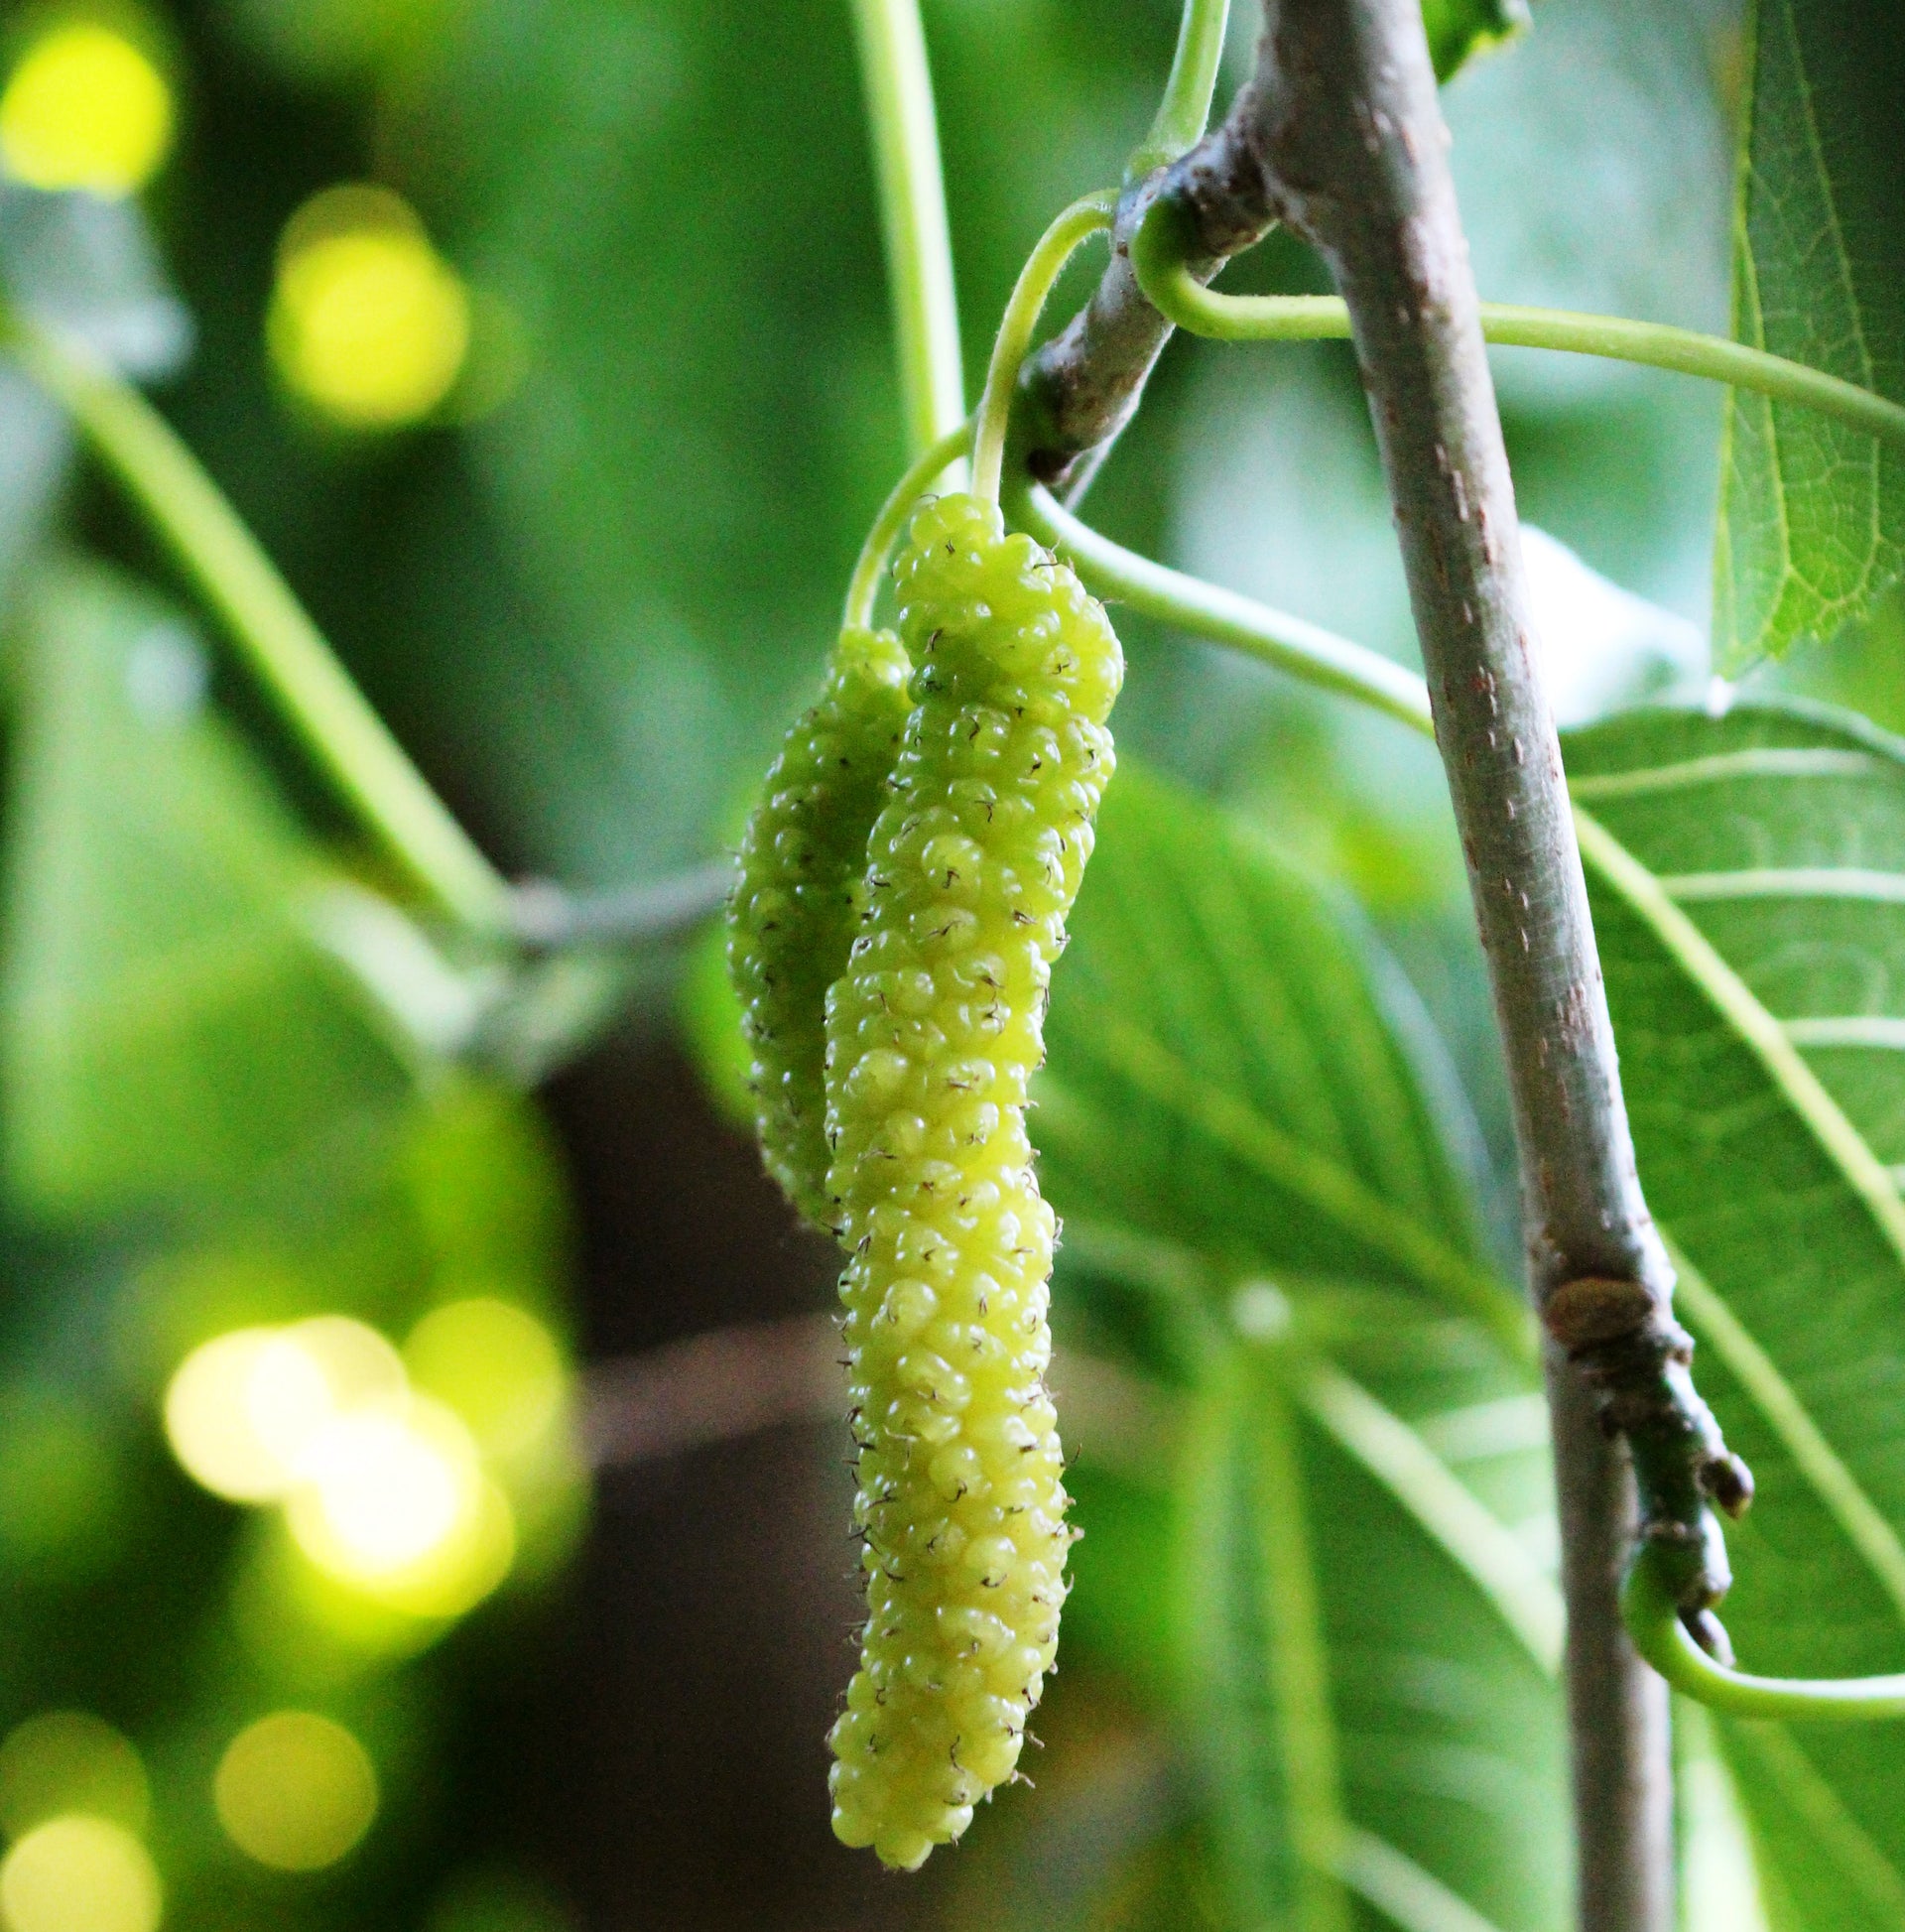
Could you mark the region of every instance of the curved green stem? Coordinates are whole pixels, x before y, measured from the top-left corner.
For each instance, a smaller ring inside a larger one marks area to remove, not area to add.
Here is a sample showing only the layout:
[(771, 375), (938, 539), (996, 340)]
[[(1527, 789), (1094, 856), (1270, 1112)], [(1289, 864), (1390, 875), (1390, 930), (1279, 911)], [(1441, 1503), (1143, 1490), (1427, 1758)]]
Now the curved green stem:
[(973, 492), (983, 501), (998, 501), (1004, 450), (1018, 372), (1026, 356), (1043, 306), (1072, 253), (1091, 234), (1110, 228), (1116, 196), (1107, 190), (1081, 198), (1063, 210), (1045, 231), (1022, 269), (1009, 300), (991, 353), (985, 387), (977, 413), (973, 445)]
[(294, 731), (347, 802), (416, 883), (450, 917), (478, 933), (501, 937), (511, 930), (512, 889), (460, 827), (356, 687), (270, 559), (183, 441), (138, 391), (20, 317), (0, 315), (0, 340), (42, 388), (69, 412), (94, 450), (204, 596)]
[(1158, 564), (1118, 546), (1072, 515), (1038, 484), (1021, 483), (1014, 486), (1008, 507), (1015, 521), (1068, 560), (1093, 594), (1117, 600), (1191, 634), (1235, 649), (1312, 684), (1368, 705), (1425, 735), (1434, 735), (1427, 691), (1422, 678), (1373, 650), (1337, 636), (1304, 620)]
[(888, 559), (916, 502), (948, 467), (968, 451), (973, 425), (967, 420), (938, 439), (911, 464), (885, 500), (867, 536), (849, 581), (842, 620), (843, 628), (871, 628), (879, 586)]
[[(1884, 441), (1905, 446), (1905, 407), (1837, 377), (1735, 341), (1658, 323), (1521, 306), (1481, 303), (1479, 311), (1483, 335), (1490, 344), (1544, 348), (1632, 362), (1714, 380), (1832, 416)], [(1168, 320), (1189, 332), (1230, 341), (1347, 339), (1351, 333), (1346, 307), (1335, 297), (1229, 297), (1206, 289), (1187, 272), (1175, 212), (1162, 200), (1154, 205), (1131, 242), (1131, 262), (1143, 293)]]
[(1186, 153), (1202, 138), (1207, 123), (1223, 48), (1229, 0), (1186, 0), (1171, 71), (1155, 119), (1143, 143), (1133, 153), (1126, 169), (1126, 184), (1137, 182)]
[(1905, 1675), (1849, 1679), (1799, 1680), (1753, 1676), (1724, 1667), (1700, 1648), (1681, 1623), (1659, 1550), (1644, 1545), (1637, 1554), (1622, 1596), (1623, 1618), (1637, 1650), (1675, 1689), (1712, 1708), (1742, 1718), (1849, 1722), (1869, 1722), (1905, 1717)]
[(965, 418), (958, 319), (933, 92), (918, 0), (853, 0), (865, 98), (872, 133), (909, 450), (917, 453)]

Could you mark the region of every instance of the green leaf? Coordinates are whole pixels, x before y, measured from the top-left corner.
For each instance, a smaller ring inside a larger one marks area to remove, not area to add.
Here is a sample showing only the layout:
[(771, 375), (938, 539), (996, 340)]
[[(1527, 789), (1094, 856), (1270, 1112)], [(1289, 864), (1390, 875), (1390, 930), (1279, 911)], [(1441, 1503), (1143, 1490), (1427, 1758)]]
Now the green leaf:
[[(1732, 1444), (1755, 1470), (1759, 1499), (1730, 1537), (1737, 1581), (1723, 1612), (1746, 1669), (1827, 1677), (1898, 1670), (1905, 1660), (1905, 1213), (1897, 1190), (1905, 1143), (1905, 746), (1849, 714), (1753, 704), (1724, 713), (1643, 712), (1570, 737), (1567, 747), (1596, 924), (1643, 1181), (1653, 1210), (1683, 1260), (1680, 1310), (1702, 1344), (1695, 1369)], [(1895, 1926), (1905, 1915), (1905, 1763), (1891, 1728), (1785, 1730), (1727, 1724), (1721, 1733), (1766, 1868), (1776, 1922), (1819, 1928)]]
[(1195, 1408), (1181, 1468), (1181, 1524), (1176, 1572), (1188, 1734), (1229, 1881), (1232, 1923), (1323, 1927), (1345, 1922), (1317, 1881), (1331, 1870), (1399, 1926), (1559, 1926), (1567, 1908), (1565, 1774), (1553, 1685), (1392, 1492), (1291, 1399), (1303, 1400), (1301, 1360), (1243, 1348), (1214, 1368)]
[[(1175, 1573), (1183, 1699), (1226, 1874), (1234, 1921), (1240, 1925), (1286, 1923), (1304, 1875), (1291, 1823), (1291, 1751), (1283, 1744), (1287, 1714), (1278, 1692), (1280, 1650), (1290, 1649), (1290, 1605), (1279, 1627), (1272, 1572), (1260, 1532), (1268, 1525), (1281, 1555), (1295, 1539), (1295, 1571), (1306, 1584), (1314, 1581), (1301, 1495), (1261, 1498), (1244, 1363), (1229, 1359), (1213, 1371), (1193, 1415), (1180, 1474), (1180, 1540)], [(1320, 1802), (1324, 1835), (1340, 1830), (1340, 1797), (1334, 1727), (1326, 1696), (1295, 1715), (1305, 1732), (1313, 1807)], [(1296, 1645), (1316, 1674), (1323, 1670), (1313, 1604), (1306, 1603)]]
[[(1566, 1795), (1559, 1700), (1536, 1650), (1551, 1664), (1558, 1611), (1539, 1548), (1552, 1538), (1543, 1411), (1529, 1371), (1503, 1352), (1526, 1335), (1521, 1309), (1484, 1258), (1469, 1219), (1462, 1107), (1411, 996), (1358, 920), (1216, 812), (1127, 766), (1111, 790), (1047, 1023), (1052, 1053), (1034, 1117), (1047, 1191), (1069, 1223), (1064, 1313), (1170, 1364), (1193, 1387), (1180, 1462), (1174, 1571), (1183, 1726), (1238, 1924), (1266, 1923), (1307, 1896), (1298, 1924), (1334, 1922), (1315, 1881), (1332, 1809), (1347, 1824), (1334, 1868), (1400, 1925), (1556, 1926), (1566, 1906)], [(1091, 1489), (1082, 1487), (1080, 1597), (1102, 1584), (1089, 1565)], [(1116, 1296), (1133, 1292), (1176, 1341), (1158, 1344)], [(1307, 1581), (1322, 1635), (1288, 1621)], [(1081, 1477), (1094, 1458), (1088, 1427), (1077, 1446)]]
[(1127, 763), (1106, 799), (1096, 854), (1072, 923), (1073, 945), (1057, 972), (1034, 1125), (1050, 1194), (1063, 1214), (1163, 1236), (1238, 1275), (1253, 1269), (1291, 1278), (1381, 1286), (1480, 1316), (1513, 1350), (1525, 1345), (1527, 1317), (1481, 1250), (1471, 1209), (1472, 1131), (1459, 1088), (1410, 987), (1350, 910), (1281, 864), (1258, 837)]
[[(1898, 106), (1905, 93), (1905, 38), (1890, 0), (1755, 0), (1750, 19), (1734, 244), (1734, 330), (1740, 340), (1828, 371), (1899, 401), (1905, 398), (1905, 145), (1898, 140)], [(1735, 391), (1727, 425), (1715, 566), (1715, 642), (1722, 667), (1735, 669), (1783, 652), (1800, 637), (1826, 638), (1862, 613), (1905, 567), (1905, 453), (1804, 410)]]
[(1508, 41), (1527, 29), (1531, 20), (1525, 0), (1424, 0), (1423, 19), (1438, 79), (1448, 81), (1469, 60)]
[(412, 1078), (306, 925), (313, 896), (329, 878), (240, 742), (201, 707), (206, 670), (197, 643), (167, 607), (99, 569), (68, 566), (39, 583), (26, 618), (20, 731), (12, 775), (0, 1009), (7, 1182), (24, 1207), (66, 1215), (103, 1215), (149, 1204), (211, 1209), (248, 1186), (294, 1179), (302, 1161), (381, 1142), (412, 1094)]

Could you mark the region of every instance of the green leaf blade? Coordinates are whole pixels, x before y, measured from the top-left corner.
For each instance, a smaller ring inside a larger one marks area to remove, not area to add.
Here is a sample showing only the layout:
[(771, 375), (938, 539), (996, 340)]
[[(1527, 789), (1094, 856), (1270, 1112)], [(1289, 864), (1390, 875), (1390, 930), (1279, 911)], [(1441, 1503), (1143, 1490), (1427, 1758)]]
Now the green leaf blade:
[(27, 625), (23, 718), (9, 822), (5, 966), (0, 975), (0, 1064), (4, 1065), (7, 1181), (21, 1204), (50, 1215), (108, 1215), (165, 1202), (205, 1210), (314, 1154), (381, 1140), (410, 1101), (414, 1082), (336, 966), (315, 945), (303, 912), (326, 872), (240, 742), (200, 709), (196, 648), (166, 607), (100, 570), (62, 570), (42, 585)]
[[(1637, 713), (1569, 737), (1566, 748), (1575, 794), (1602, 831), (1584, 839), (1595, 922), (1643, 1180), (1662, 1226), (1691, 1267), (1681, 1310), (1701, 1343), (1695, 1370), (1732, 1445), (1754, 1467), (1759, 1496), (1730, 1537), (1737, 1581), (1722, 1612), (1747, 1669), (1804, 1676), (1859, 1675), (1899, 1669), (1905, 1649), (1897, 1544), (1905, 1525), (1905, 1218), (1891, 1173), (1905, 1143), (1905, 1052), (1823, 1045), (1807, 1029), (1829, 1021), (1880, 1022), (1904, 1012), (1905, 747), (1850, 715), (1795, 706), (1747, 705), (1717, 716), (1696, 711)], [(1766, 1731), (1719, 1727), (1768, 1875), (1768, 1896), (1781, 1922), (1828, 1929), (1893, 1923), (1883, 1902), (1905, 1865), (1905, 1778), (1896, 1731)]]
[[(1895, 12), (1881, 0), (1840, 6), (1821, 0), (1758, 0), (1749, 47), (1734, 244), (1734, 327), (1739, 339), (1896, 399), (1905, 398), (1905, 153), (1895, 136), (1905, 64)], [(1782, 653), (1801, 637), (1827, 638), (1863, 614), (1905, 567), (1905, 454), (1814, 413), (1735, 391), (1728, 416), (1715, 563), (1715, 640), (1721, 664), (1732, 671)]]
[(1525, 1317), (1480, 1250), (1460, 1149), (1473, 1130), (1449, 1112), (1459, 1090), (1445, 1069), (1424, 1064), (1423, 1030), (1395, 1024), (1392, 1008), (1408, 994), (1355, 920), (1214, 813), (1145, 775), (1126, 771), (1107, 797), (1099, 850), (1073, 922), (1074, 945), (1060, 970), (1049, 1027), (1051, 1055), (1035, 1124), (1053, 1197), (1065, 1212), (1150, 1233), (1276, 1273), (1389, 1286), (1481, 1313), (1511, 1344), (1525, 1333)]
[[(1566, 1770), (1558, 1687), (1534, 1653), (1554, 1651), (1556, 1614), (1546, 1436), (1531, 1369), (1515, 1352), (1526, 1319), (1474, 1234), (1460, 1097), (1407, 988), (1355, 915), (1215, 811), (1127, 766), (1112, 789), (1047, 1021), (1052, 1054), (1034, 1120), (1046, 1190), (1074, 1231), (1063, 1256), (1061, 1325), (1088, 1323), (1188, 1390), (1168, 1562), (1180, 1727), (1233, 1923), (1334, 1924), (1348, 1893), (1406, 1926), (1546, 1932), (1564, 1922), (1568, 1881)], [(1080, 1603), (1091, 1629), (1089, 1481), (1081, 1481)], [(1116, 1301), (1130, 1287), (1175, 1346)], [(1084, 1478), (1095, 1454), (1088, 1426), (1076, 1449)], [(1318, 1376), (1335, 1400), (1312, 1400)]]

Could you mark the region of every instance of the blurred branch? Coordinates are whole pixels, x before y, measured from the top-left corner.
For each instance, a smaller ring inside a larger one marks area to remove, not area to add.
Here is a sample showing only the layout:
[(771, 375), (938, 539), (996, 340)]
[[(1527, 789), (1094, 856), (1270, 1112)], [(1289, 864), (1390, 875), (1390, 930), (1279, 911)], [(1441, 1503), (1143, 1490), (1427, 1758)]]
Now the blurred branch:
[(225, 624), (229, 635), (310, 753), (405, 871), (444, 913), (477, 933), (499, 937), (509, 930), (510, 887), (454, 819), (339, 664), (329, 646), (265, 552), (182, 440), (137, 390), (98, 364), (17, 315), (0, 315), (0, 339), (31, 376), (71, 414), (96, 451)]
[(958, 317), (932, 83), (917, 0), (853, 0), (866, 104), (871, 127), (909, 449), (916, 454), (957, 426), (965, 416)]
[(724, 859), (663, 881), (593, 893), (574, 892), (544, 880), (511, 885), (472, 841), (355, 685), (265, 551), (187, 446), (138, 390), (86, 355), (22, 318), (0, 311), (0, 342), (70, 416), (214, 610), (295, 732), (359, 817), (442, 912), (481, 937), (512, 940), (535, 951), (652, 942), (687, 931), (719, 911), (731, 881), (732, 863)]
[[(598, 1472), (625, 1468), (793, 1423), (838, 1422), (844, 1416), (845, 1382), (836, 1318), (818, 1313), (719, 1329), (588, 1367), (583, 1383), (581, 1427), (585, 1459)], [(1162, 1482), (1174, 1455), (1180, 1420), (1173, 1393), (1101, 1358), (1060, 1351), (1052, 1374), (1065, 1410), (1070, 1450), (1137, 1481)]]
[(520, 943), (539, 952), (582, 946), (648, 943), (684, 934), (719, 913), (734, 882), (733, 860), (725, 857), (656, 881), (593, 892), (571, 890), (551, 881), (533, 880), (516, 885), (510, 895), (509, 930)]
[(810, 1315), (729, 1327), (671, 1343), (638, 1355), (604, 1361), (588, 1368), (582, 1393), (582, 1440), (587, 1462), (598, 1470), (625, 1467), (739, 1438), (790, 1422), (813, 1421), (844, 1414), (844, 1384), (838, 1331), (832, 1315)]

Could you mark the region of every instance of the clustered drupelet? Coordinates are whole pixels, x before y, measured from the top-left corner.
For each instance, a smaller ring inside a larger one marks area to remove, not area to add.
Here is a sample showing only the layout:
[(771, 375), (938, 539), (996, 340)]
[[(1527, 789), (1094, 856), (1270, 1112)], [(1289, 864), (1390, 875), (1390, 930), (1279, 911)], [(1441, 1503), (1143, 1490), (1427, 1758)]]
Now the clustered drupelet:
[(907, 1869), (965, 1829), (975, 1801), (1014, 1773), (1028, 1718), (1054, 1659), (1070, 1538), (1057, 1418), (1046, 1385), (1054, 1217), (1039, 1191), (1024, 1117), (1030, 1079), (1041, 1063), (1049, 978), (1093, 841), (1092, 820), (1115, 761), (1106, 719), (1122, 679), (1122, 653), (1103, 611), (1068, 569), (1021, 535), (1005, 536), (997, 507), (955, 494), (924, 506), (897, 567), (902, 641), (913, 665), (911, 714), (864, 848), (850, 941), (824, 1000), (829, 1218), (850, 1258), (841, 1284), (868, 1610), (860, 1664), (831, 1737), (835, 1834)]
[(823, 1012), (826, 988), (843, 966), (856, 929), (868, 835), (884, 797), (910, 711), (907, 655), (893, 631), (847, 627), (830, 653), (822, 695), (789, 731), (744, 833), (728, 922), (728, 964), (753, 1061), (751, 1083), (764, 1164), (804, 1219), (825, 1231), (834, 1224), (827, 1187)]

